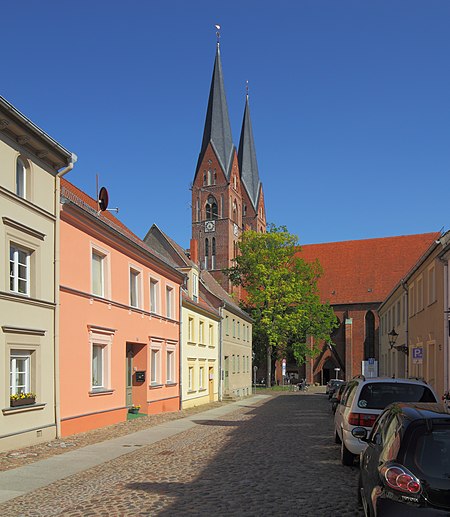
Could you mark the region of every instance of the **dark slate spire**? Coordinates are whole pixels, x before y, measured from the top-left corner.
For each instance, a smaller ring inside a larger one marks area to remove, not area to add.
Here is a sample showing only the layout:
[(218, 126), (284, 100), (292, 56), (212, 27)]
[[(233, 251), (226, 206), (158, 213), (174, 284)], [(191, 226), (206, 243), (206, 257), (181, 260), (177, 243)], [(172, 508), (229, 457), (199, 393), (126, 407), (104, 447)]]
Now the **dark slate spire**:
[(201, 149), (197, 166), (197, 172), (209, 142), (211, 142), (220, 163), (228, 179), (230, 174), (234, 149), (226, 99), (220, 55), (219, 43), (217, 43), (217, 47), (213, 73), (208, 104), (204, 131)]
[(260, 186), (260, 182), (255, 148), (250, 114), (248, 94), (247, 94), (240, 139), (238, 154), (238, 160), (242, 183), (243, 183), (246, 189), (254, 208), (256, 209)]

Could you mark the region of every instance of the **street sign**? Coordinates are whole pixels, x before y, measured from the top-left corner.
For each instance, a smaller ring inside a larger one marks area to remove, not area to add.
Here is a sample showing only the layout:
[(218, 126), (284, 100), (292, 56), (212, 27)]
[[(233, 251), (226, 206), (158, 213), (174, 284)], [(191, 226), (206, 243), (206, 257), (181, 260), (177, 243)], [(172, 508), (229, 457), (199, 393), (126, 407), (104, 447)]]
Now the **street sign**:
[(368, 358), (368, 361), (369, 365), (373, 365), (375, 362), (375, 358)]
[(423, 362), (423, 347), (416, 347), (412, 349), (412, 363), (415, 364), (422, 364)]
[(285, 376), (286, 374), (286, 359), (283, 359), (282, 362), (282, 375)]

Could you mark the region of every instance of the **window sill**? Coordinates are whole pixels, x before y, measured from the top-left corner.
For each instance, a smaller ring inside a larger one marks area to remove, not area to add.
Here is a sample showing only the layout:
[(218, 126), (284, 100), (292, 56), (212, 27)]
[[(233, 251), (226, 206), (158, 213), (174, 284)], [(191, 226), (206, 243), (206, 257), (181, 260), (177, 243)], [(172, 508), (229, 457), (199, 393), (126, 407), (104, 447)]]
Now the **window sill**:
[(196, 390), (188, 390), (187, 393), (190, 394), (196, 393)]
[(38, 403), (40, 404), (35, 404), (22, 406), (12, 407), (3, 408), (2, 411), (3, 415), (7, 415), (25, 412), (39, 410), (43, 410), (46, 405), (46, 403)]
[(198, 346), (201, 347), (205, 348), (206, 346), (206, 344), (204, 343), (198, 343)]
[(205, 392), (208, 390), (205, 388), (201, 388), (197, 391), (201, 392)]
[(89, 396), (92, 397), (92, 396), (109, 395), (113, 394), (115, 390), (111, 389), (100, 389), (96, 390), (92, 390), (89, 392)]
[(163, 387), (163, 385), (162, 384), (158, 384), (154, 383), (156, 384), (152, 384), (148, 387), (151, 389), (159, 389)]
[(164, 385), (167, 387), (172, 387), (177, 385), (177, 383), (175, 382), (168, 382)]

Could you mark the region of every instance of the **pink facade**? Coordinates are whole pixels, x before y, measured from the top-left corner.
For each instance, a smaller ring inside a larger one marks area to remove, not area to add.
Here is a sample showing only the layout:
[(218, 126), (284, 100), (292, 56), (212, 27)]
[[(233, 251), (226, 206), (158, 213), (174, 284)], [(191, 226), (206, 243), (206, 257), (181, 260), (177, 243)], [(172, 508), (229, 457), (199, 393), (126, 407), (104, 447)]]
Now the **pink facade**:
[[(62, 189), (60, 279), (60, 346), (59, 355), (61, 435), (68, 435), (126, 420), (128, 409), (131, 405), (141, 405), (140, 412), (149, 414), (178, 410), (180, 406), (179, 368), (180, 314), (179, 292), (184, 277), (144, 244), (109, 213), (96, 214), (95, 201), (65, 181)], [(93, 211), (86, 204), (93, 206)]]

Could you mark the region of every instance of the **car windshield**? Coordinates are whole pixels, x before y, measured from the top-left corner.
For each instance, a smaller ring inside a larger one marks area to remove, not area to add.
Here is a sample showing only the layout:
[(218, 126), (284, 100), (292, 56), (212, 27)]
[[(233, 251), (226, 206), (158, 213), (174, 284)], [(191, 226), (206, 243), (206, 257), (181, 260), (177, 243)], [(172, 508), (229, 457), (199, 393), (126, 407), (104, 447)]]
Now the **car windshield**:
[(396, 402), (437, 402), (431, 390), (426, 386), (415, 384), (387, 382), (380, 382), (376, 383), (369, 383), (363, 386), (358, 401), (358, 407), (370, 409), (383, 409), (390, 404)]
[(417, 468), (427, 477), (450, 480), (450, 425), (446, 425), (433, 425), (432, 433), (427, 431), (425, 426), (421, 426), (414, 432), (414, 438), (410, 441), (410, 445), (407, 452), (407, 464), (413, 468)]

